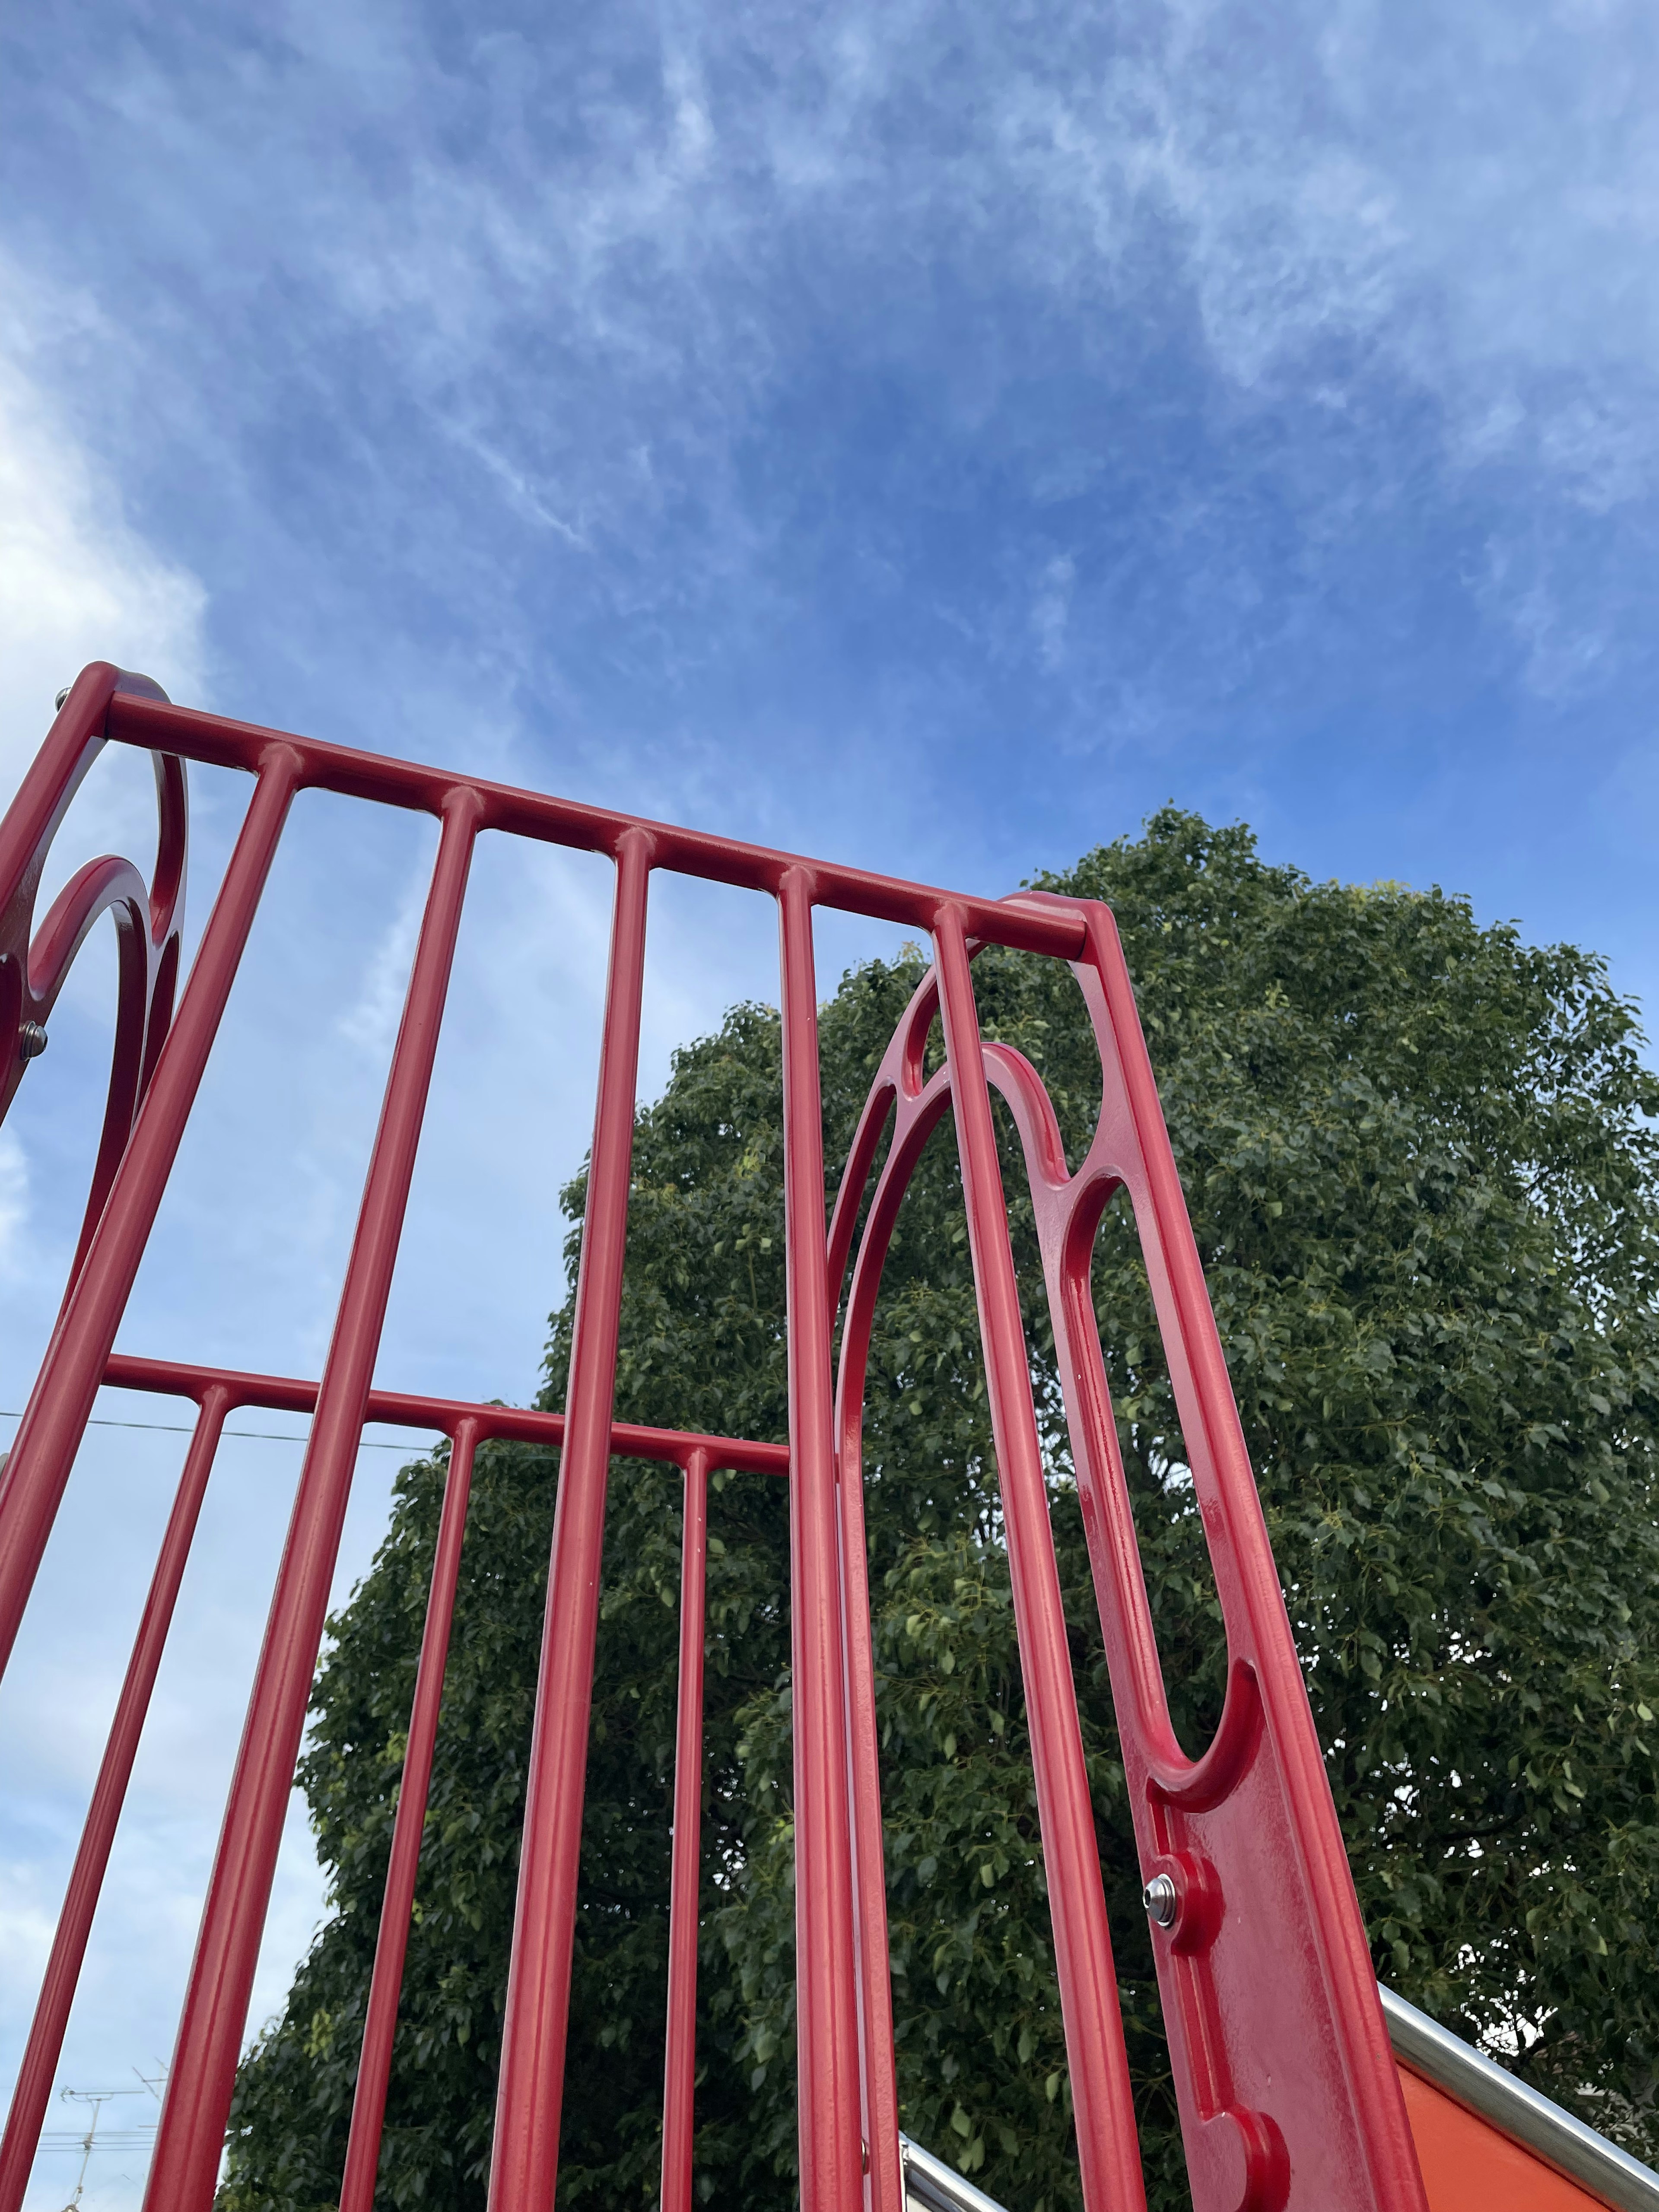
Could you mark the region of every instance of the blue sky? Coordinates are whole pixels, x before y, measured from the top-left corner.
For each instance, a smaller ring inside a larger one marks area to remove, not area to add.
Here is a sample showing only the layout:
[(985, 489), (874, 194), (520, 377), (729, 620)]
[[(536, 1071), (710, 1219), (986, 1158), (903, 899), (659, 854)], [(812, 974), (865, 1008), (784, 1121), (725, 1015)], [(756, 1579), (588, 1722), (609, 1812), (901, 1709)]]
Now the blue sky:
[[(1468, 891), (1480, 915), (1601, 947), (1628, 992), (1658, 989), (1655, 604), (1659, 554), (1659, 16), (1621, 0), (1434, 7), (1133, 0), (1115, 7), (611, 7), (596, 13), (381, 5), (61, 6), (9, 16), (0, 171), (0, 787), (22, 772), (62, 682), (94, 654), (149, 670), (180, 701), (993, 893), (1127, 830), (1164, 799), (1254, 824), (1272, 859)], [(296, 821), (123, 1343), (292, 1370), (319, 1364), (432, 844), (423, 826), (310, 799)], [(555, 1186), (580, 1158), (603, 945), (604, 872), (544, 854), (493, 854), (479, 877), (380, 1374), (387, 1384), (526, 1397), (560, 1276)], [(230, 1453), (136, 1788), (134, 1830), (66, 2057), (66, 2081), (162, 2056), (295, 1455), (246, 1442)], [(88, 1448), (2, 1730), (25, 1788), (0, 1828), (0, 1985), (26, 1983), (66, 1863), (177, 1440), (103, 1431)], [(94, 951), (0, 1143), (0, 1404), (21, 1403), (61, 1276), (107, 1023), (107, 973)], [(732, 997), (769, 989), (770, 921), (756, 902), (667, 888), (659, 906), (647, 1079)], [(62, 863), (138, 836), (142, 793), (113, 762), (64, 832)], [(295, 1832), (256, 2008), (269, 2010), (317, 1912), (316, 1876)], [(234, 779), (196, 777), (196, 927), (236, 823)], [(368, 1454), (341, 1589), (370, 1553), (393, 1454)], [(836, 924), (821, 940), (825, 972), (883, 939)], [(23, 2023), (0, 1997), (0, 2065)]]

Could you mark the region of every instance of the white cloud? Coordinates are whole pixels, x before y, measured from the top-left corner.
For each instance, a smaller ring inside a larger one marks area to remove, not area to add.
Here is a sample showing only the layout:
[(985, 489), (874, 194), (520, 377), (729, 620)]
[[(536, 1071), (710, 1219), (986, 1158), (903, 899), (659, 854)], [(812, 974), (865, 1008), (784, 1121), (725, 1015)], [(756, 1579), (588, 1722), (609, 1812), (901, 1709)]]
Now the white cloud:
[(0, 1868), (0, 1887), (8, 1901), (0, 1916), (0, 1980), (11, 1988), (27, 1988), (38, 1980), (46, 1961), (57, 1922), (57, 1900), (46, 1901), (39, 1863), (32, 1859), (11, 1859)]
[(1484, 450), (1532, 425), (1532, 458), (1607, 499), (1615, 477), (1632, 494), (1650, 483), (1659, 434), (1646, 428), (1659, 324), (1659, 120), (1641, 9), (1612, 1), (1588, 31), (1582, 8), (1474, 5), (1451, 11), (1377, 8), (1368, 0), (1279, 14), (1269, 38), (1235, 0), (1175, 0), (1139, 10), (1138, 35), (1094, 46), (1060, 28), (1049, 55), (1004, 70), (988, 111), (996, 167), (1024, 189), (1026, 257), (1057, 289), (1095, 282), (1121, 261), (1139, 216), (1160, 210), (1176, 224), (1166, 268), (1191, 284), (1212, 356), (1241, 386), (1295, 372), (1311, 349), (1345, 341), (1382, 354), (1445, 402), (1457, 440)]
[(90, 659), (104, 659), (152, 674), (172, 695), (198, 702), (204, 694), (203, 626), (207, 596), (199, 580), (151, 547), (125, 518), (120, 484), (88, 453), (32, 372), (35, 335), (40, 323), (61, 320), (63, 310), (4, 270), (4, 286), (14, 307), (0, 325), (0, 788), (8, 792), (46, 733), (57, 691)]
[[(1585, 522), (1638, 530), (1659, 484), (1659, 90), (1647, 9), (1630, 4), (1379, 8), (1368, 0), (1279, 12), (1268, 30), (1234, 0), (1170, 0), (1137, 10), (1133, 33), (1097, 44), (1059, 30), (1051, 55), (1006, 69), (988, 108), (1003, 189), (1018, 188), (1025, 264), (1052, 296), (1133, 319), (1146, 279), (1191, 301), (1206, 349), (1243, 406), (1422, 410), (1415, 482), (1380, 488), (1400, 504), (1432, 495), (1453, 505), (1501, 471), (1506, 482), (1474, 595), (1512, 634), (1527, 685), (1546, 697), (1580, 691), (1609, 676), (1646, 634), (1582, 584)], [(1351, 487), (1334, 479), (1301, 516), (1310, 538), (1348, 527)], [(1146, 242), (1161, 223), (1168, 235), (1148, 260)]]
[[(0, 315), (0, 807), (4, 805), (51, 726), (55, 693), (92, 659), (106, 659), (151, 673), (176, 696), (201, 696), (205, 592), (197, 580), (155, 550), (125, 520), (120, 483), (86, 447), (35, 374), (38, 349), (87, 314), (78, 305), (31, 287), (0, 262), (0, 289), (9, 305)], [(124, 851), (145, 866), (155, 844), (155, 804), (148, 765), (116, 748), (98, 765), (56, 842), (36, 903), (37, 922), (67, 873), (101, 848)], [(15, 1123), (0, 1131), (0, 1274), (18, 1284), (28, 1273), (52, 1272), (30, 1238), (30, 1157)], [(107, 924), (82, 955), (67, 986), (61, 1032), (71, 1011), (107, 1025), (112, 995)]]
[(1073, 587), (1075, 580), (1075, 563), (1070, 556), (1060, 556), (1045, 563), (1033, 604), (1031, 620), (1042, 665), (1052, 672), (1063, 662)]
[(14, 1132), (0, 1127), (0, 1272), (12, 1270), (20, 1256), (22, 1236), (27, 1216), (28, 1199), (27, 1164), (23, 1150)]
[[(353, 460), (390, 516), (404, 514), (405, 433), (466, 459), (456, 500), (496, 506), (486, 545), (434, 530), (398, 542), (452, 610), (477, 594), (499, 651), (515, 633), (508, 545), (526, 522), (542, 538), (561, 618), (527, 654), (550, 684), (592, 606), (627, 621), (634, 653), (684, 654), (675, 621), (691, 605), (764, 629), (801, 514), (759, 490), (744, 449), (813, 349), (921, 374), (943, 419), (1000, 425), (1016, 388), (1026, 419), (1013, 466), (1040, 500), (1109, 465), (1111, 432), (1046, 438), (1013, 331), (1050, 315), (1110, 377), (1127, 336), (1165, 317), (1231, 383), (1240, 405), (1421, 416), (1381, 503), (1480, 499), (1495, 471), (1511, 514), (1546, 500), (1559, 511), (1523, 600), (1498, 588), (1519, 556), (1506, 548), (1473, 587), (1533, 670), (1540, 591), (1563, 636), (1585, 629), (1571, 587), (1577, 525), (1659, 495), (1659, 101), (1645, 9), (1632, 0), (1379, 8), (1373, 0), (1297, 0), (1266, 17), (1231, 0), (1130, 0), (1115, 10), (986, 11), (969, 24), (930, 0), (811, 20), (776, 0), (731, 15), (622, 9), (599, 47), (492, 33), (452, 53), (394, 0), (366, 0), (345, 32), (313, 0), (289, 0), (267, 40), (228, 27), (159, 66), (147, 47), (88, 57), (98, 96), (143, 125), (143, 228), (216, 271), (215, 319), (181, 365), (174, 320), (137, 326), (131, 360), (110, 362), (108, 404), (131, 439), (148, 410), (201, 447), (198, 395), (215, 374), (210, 418), (265, 434), (291, 404), (295, 364), (270, 321), (263, 288), (280, 283), (306, 336), (302, 381), (395, 361), (398, 434), (364, 417)], [(1287, 460), (1287, 501), (1310, 544), (1356, 529), (1352, 461), (1325, 462), (1316, 428)], [(968, 343), (940, 342), (940, 302), (993, 304)], [(234, 503), (249, 447), (216, 447), (216, 483)], [(1580, 638), (1560, 665), (1612, 664), (1624, 634), (1603, 656)], [(1079, 565), (1073, 639), (1084, 630), (1091, 578)]]
[(428, 885), (428, 872), (422, 871), (406, 884), (397, 912), (375, 944), (356, 997), (337, 1018), (337, 1029), (371, 1061), (382, 1065), (389, 1060), (402, 1017), (410, 975), (422, 917)]

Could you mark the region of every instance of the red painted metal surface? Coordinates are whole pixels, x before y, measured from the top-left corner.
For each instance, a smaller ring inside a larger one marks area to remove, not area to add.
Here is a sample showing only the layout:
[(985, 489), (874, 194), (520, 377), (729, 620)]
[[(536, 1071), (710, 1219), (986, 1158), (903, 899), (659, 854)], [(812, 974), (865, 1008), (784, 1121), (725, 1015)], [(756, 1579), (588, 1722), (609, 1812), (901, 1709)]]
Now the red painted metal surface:
[[(1018, 1126), (1035, 1204), (1055, 1342), (1143, 1866), (1175, 1883), (1174, 1924), (1154, 1936), (1196, 2212), (1424, 2212), (1419, 2176), (1284, 1607), (1111, 916), (1074, 900), (967, 898), (172, 707), (143, 679), (88, 668), (0, 829), (0, 1112), (94, 919), (112, 910), (123, 949), (111, 1102), (85, 1225), (57, 1328), (0, 1483), (0, 1664), (9, 1656), (97, 1390), (103, 1384), (192, 1399), (201, 1409), (83, 1832), (0, 2154), (0, 2212), (18, 2212), (104, 1871), (225, 1414), (258, 1406), (314, 1415), (197, 1944), (145, 2203), (153, 2212), (207, 2212), (361, 1431), (368, 1420), (428, 1429), (452, 1440), (345, 2169), (342, 2206), (369, 2212), (474, 1453), (493, 1437), (562, 1449), (489, 2191), (492, 2212), (547, 2212), (556, 2199), (557, 2146), (608, 1462), (619, 1453), (677, 1465), (685, 1475), (661, 2201), (670, 2212), (693, 2203), (707, 1476), (716, 1468), (763, 1470), (790, 1480), (801, 2193), (806, 2212), (902, 2212), (877, 1735), (861, 1492), (861, 1402), (880, 1274), (898, 1207), (922, 1145), (947, 1112), (960, 1152), (1087, 2212), (1138, 2212), (1144, 2201), (1096, 1842), (989, 1095), (996, 1091)], [(289, 809), (298, 790), (324, 789), (436, 816), (441, 841), (325, 1370), (314, 1382), (114, 1352), (112, 1348)], [(568, 1403), (562, 1414), (445, 1401), (372, 1387), (457, 933), (477, 834), (486, 829), (609, 854), (617, 898)], [(773, 897), (780, 915), (790, 1439), (788, 1444), (641, 1428), (613, 1418), (649, 877), (675, 870)], [(1120, 1188), (1133, 1205), (1227, 1626), (1230, 1676), (1223, 1722), (1200, 1759), (1187, 1759), (1172, 1735), (1118, 1451), (1089, 1272), (1104, 1206)], [(821, 905), (929, 933), (937, 957), (878, 1073), (826, 1233), (812, 914)], [(1101, 1048), (1104, 1103), (1088, 1157), (1074, 1173), (1034, 1070), (980, 1036), (971, 958), (992, 941), (1073, 963)], [(127, 863), (105, 859), (80, 871), (44, 923), (32, 920), (45, 858), (78, 781), (110, 738), (157, 757), (159, 857), (149, 886)], [(173, 1016), (184, 875), (183, 761), (243, 769), (256, 779), (246, 820)], [(945, 1063), (924, 1079), (927, 1030), (942, 1018)]]
[(693, 2212), (696, 2012), (702, 1773), (702, 1709), (705, 1649), (708, 1455), (698, 1449), (689, 1455), (684, 1468), (679, 1660), (671, 1881), (670, 1948), (665, 2033), (661, 2212)]
[(210, 2203), (218, 2172), (240, 2042), (344, 1518), (424, 1109), (479, 810), (465, 792), (445, 800), (443, 832), (338, 1311), (269, 1616), (189, 1979), (145, 2197), (146, 2212)]
[(0, 2152), (0, 2208), (16, 2212), (27, 2186), (102, 1883), (223, 1422), (233, 1400), (223, 1384), (206, 1388), (99, 1771), (21, 2062)]
[[(182, 763), (164, 752), (154, 754), (159, 818), (157, 851), (149, 884), (132, 863), (108, 855), (88, 861), (71, 878), (38, 928), (33, 920), (41, 873), (55, 831), (104, 744), (102, 726), (116, 690), (167, 702), (150, 680), (95, 663), (72, 686), (51, 735), (0, 829), (0, 882), (7, 890), (0, 911), (0, 1042), (27, 1023), (44, 1030), (76, 956), (100, 916), (108, 910), (116, 924), (118, 958), (116, 1028), (106, 1110), (74, 1267), (78, 1268), (106, 1200), (168, 1026), (178, 980), (185, 878), (188, 807)], [(0, 1057), (0, 1119), (3, 1116), (27, 1063), (15, 1044)]]
[(838, 1516), (836, 1499), (816, 986), (811, 929), (811, 874), (798, 866), (785, 873), (780, 896), (792, 1510), (792, 1676), (796, 1868), (797, 2029), (799, 2079), (811, 2089), (800, 2098), (800, 2172), (803, 2202), (825, 2212), (854, 2212), (862, 2199), (863, 2136), (860, 2108)]
[[(894, 1132), (863, 1233), (843, 1339), (842, 1472), (855, 1475), (865, 1360), (879, 1271), (903, 1193), (927, 1136), (954, 1103), (964, 1171), (1079, 2126), (1087, 2203), (1133, 2203), (1121, 2116), (1127, 2094), (1075, 1725), (1023, 1343), (988, 1114), (988, 1083), (1007, 1102), (1024, 1146), (1143, 1873), (1171, 1876), (1180, 1905), (1173, 1927), (1153, 1934), (1196, 2212), (1421, 2206), (1419, 2180), (1362, 1927), (1211, 1310), (1114, 924), (1103, 907), (1068, 904), (1085, 922), (1085, 957), (1073, 963), (1103, 1055), (1103, 1103), (1089, 1156), (1073, 1175), (1036, 1071), (1006, 1045), (979, 1042), (961, 927), (938, 929), (939, 965), (916, 993), (878, 1073), (853, 1151), (831, 1241), (832, 1265), (845, 1265), (858, 1201), (890, 1118)], [(1170, 1726), (1103, 1366), (1089, 1271), (1100, 1214), (1120, 1188), (1133, 1204), (1227, 1628), (1231, 1680), (1221, 1725), (1201, 1760), (1186, 1759)], [(924, 1052), (936, 1010), (943, 1015), (947, 1063), (924, 1083)]]
[(374, 2212), (374, 2194), (396, 2024), (461, 1556), (477, 1431), (476, 1421), (463, 1418), (453, 1434), (398, 1801), (355, 2095), (338, 2212)]
[[(5, 1666), (204, 1069), (293, 794), (297, 761), (289, 747), (272, 740), (261, 753), (255, 792), (178, 1011), (82, 1263), (73, 1274), (60, 1319), (0, 1478), (0, 1670)], [(61, 811), (41, 808), (44, 844), (31, 849), (9, 815), (0, 836), (0, 856), (9, 872), (0, 878), (0, 896), (9, 912), (31, 871), (38, 876)], [(82, 706), (85, 720), (97, 697), (82, 698), (90, 670), (77, 682), (59, 718), (58, 727)], [(0, 1026), (0, 1056), (9, 1069), (19, 1054), (18, 1032)], [(78, 755), (63, 764), (63, 787), (70, 790), (85, 769)], [(18, 955), (7, 951), (7, 969), (15, 969)]]
[(618, 836), (617, 890), (596, 1116), (574, 1324), (565, 1436), (555, 1521), (506, 2013), (489, 2190), (490, 2212), (523, 2212), (552, 2204), (555, 2191), (570, 1972), (632, 1142), (651, 845), (649, 833), (631, 826)]

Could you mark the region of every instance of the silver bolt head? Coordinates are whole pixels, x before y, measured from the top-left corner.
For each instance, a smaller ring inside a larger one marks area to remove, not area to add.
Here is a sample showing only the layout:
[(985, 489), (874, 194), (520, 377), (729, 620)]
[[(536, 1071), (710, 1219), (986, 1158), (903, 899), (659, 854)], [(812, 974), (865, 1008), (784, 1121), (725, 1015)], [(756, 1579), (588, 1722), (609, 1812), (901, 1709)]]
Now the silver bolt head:
[(48, 1038), (45, 1025), (31, 1019), (21, 1024), (18, 1033), (18, 1057), (26, 1063), (38, 1057), (46, 1048)]
[(1158, 1926), (1167, 1929), (1173, 1925), (1177, 1916), (1179, 1899), (1175, 1882), (1168, 1874), (1160, 1873), (1145, 1886), (1143, 1901), (1149, 1917)]
[(56, 693), (55, 706), (58, 711), (61, 711), (70, 694), (70, 686), (65, 685)]

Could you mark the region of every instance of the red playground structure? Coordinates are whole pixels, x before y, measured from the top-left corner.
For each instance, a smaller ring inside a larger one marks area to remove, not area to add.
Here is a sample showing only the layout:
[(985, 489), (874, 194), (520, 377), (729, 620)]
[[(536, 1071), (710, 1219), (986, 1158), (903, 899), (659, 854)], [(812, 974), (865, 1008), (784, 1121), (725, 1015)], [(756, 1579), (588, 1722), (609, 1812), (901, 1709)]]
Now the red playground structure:
[[(995, 901), (890, 879), (173, 707), (149, 680), (94, 663), (70, 689), (0, 830), (0, 1114), (43, 1046), (52, 1007), (82, 939), (106, 908), (118, 933), (119, 1007), (106, 1115), (82, 1235), (55, 1331), (0, 1480), (0, 1665), (9, 1656), (95, 1397), (102, 1384), (193, 1400), (199, 1411), (65, 1895), (0, 2149), (0, 2212), (19, 2212), (161, 1650), (225, 1418), (234, 1408), (268, 1407), (313, 1417), (188, 1980), (144, 2203), (148, 2212), (209, 2212), (361, 1432), (366, 1421), (393, 1419), (449, 1438), (453, 1446), (356, 2087), (342, 2212), (369, 2212), (472, 1458), (495, 1437), (562, 1449), (489, 2179), (490, 2212), (548, 2212), (554, 2200), (608, 1462), (614, 1454), (654, 1458), (683, 1469), (685, 1494), (661, 2205), (691, 2212), (706, 1484), (722, 1468), (768, 1470), (790, 1485), (801, 2203), (806, 2212), (985, 2206), (989, 2200), (899, 2132), (861, 1477), (865, 1364), (884, 1253), (909, 1176), (930, 1131), (952, 1117), (962, 1169), (1087, 2212), (1141, 2212), (1146, 2198), (990, 1095), (1004, 1101), (1018, 1132), (1039, 1233), (1073, 1459), (1133, 1806), (1194, 2212), (1562, 2212), (1592, 2202), (1659, 2210), (1659, 2179), (1378, 1987), (1118, 935), (1099, 904), (1033, 894)], [(233, 1372), (115, 1349), (127, 1304), (295, 793), (319, 788), (437, 818), (441, 839), (331, 1344), (319, 1380)], [(562, 1414), (390, 1394), (373, 1386), (473, 849), (482, 830), (609, 855), (616, 869), (611, 955), (568, 1401)], [(613, 1419), (648, 900), (653, 872), (677, 872), (768, 896), (780, 929), (787, 1241), (788, 1444), (644, 1429)], [(1091, 1288), (1091, 1253), (1101, 1212), (1121, 1186), (1133, 1206), (1186, 1439), (1228, 1638), (1224, 1716), (1196, 1762), (1175, 1740), (1133, 1530)], [(903, 925), (931, 941), (933, 959), (874, 1080), (832, 1217), (827, 1222), (816, 1012), (814, 908), (830, 908)], [(981, 1033), (974, 999), (975, 949), (995, 943), (1070, 964), (1099, 1048), (1104, 1087), (1086, 1159), (1067, 1168), (1053, 1109), (1033, 1066)], [(48, 848), (72, 796), (106, 742), (154, 757), (161, 835), (148, 882), (128, 861), (94, 859), (73, 877), (43, 921), (33, 913)], [(186, 841), (186, 762), (246, 771), (252, 792), (228, 867), (186, 978), (179, 970)], [(945, 1059), (930, 1078), (924, 1053), (937, 1017)]]

